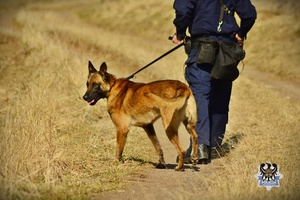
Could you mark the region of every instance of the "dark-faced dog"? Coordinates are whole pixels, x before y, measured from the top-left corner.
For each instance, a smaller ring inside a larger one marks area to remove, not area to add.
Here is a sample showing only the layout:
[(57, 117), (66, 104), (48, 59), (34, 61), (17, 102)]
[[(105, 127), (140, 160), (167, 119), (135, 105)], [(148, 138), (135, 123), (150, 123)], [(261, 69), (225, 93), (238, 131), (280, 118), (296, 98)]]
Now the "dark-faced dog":
[(159, 156), (158, 168), (166, 167), (162, 150), (154, 129), (153, 124), (157, 119), (161, 117), (164, 128), (169, 139), (176, 149), (179, 156), (179, 161), (175, 170), (183, 170), (184, 156), (184, 152), (179, 142), (178, 135), (178, 127), (182, 121), (191, 137), (193, 152), (191, 158), (193, 164), (197, 164), (197, 155), (198, 151), (197, 136), (195, 129), (197, 119), (196, 108), (194, 97), (189, 87), (185, 84), (176, 80), (162, 80), (149, 83), (136, 83), (123, 78), (117, 78), (113, 75), (107, 72), (107, 66), (104, 61), (97, 72), (90, 60), (88, 66), (89, 71), (87, 83), (87, 90), (83, 98), (90, 105), (95, 105), (97, 101), (103, 98), (107, 98), (107, 108), (111, 118), (117, 130), (117, 141), (116, 158), (121, 161), (122, 159), (122, 153), (125, 145), (126, 139), (130, 126), (137, 126), (143, 128), (152, 142)]

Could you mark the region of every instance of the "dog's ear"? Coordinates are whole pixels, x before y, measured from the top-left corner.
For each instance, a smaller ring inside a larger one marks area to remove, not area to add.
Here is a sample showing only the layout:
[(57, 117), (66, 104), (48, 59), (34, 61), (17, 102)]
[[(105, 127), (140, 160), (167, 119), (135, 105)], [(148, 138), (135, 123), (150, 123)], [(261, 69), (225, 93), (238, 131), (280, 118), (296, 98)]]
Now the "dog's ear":
[(88, 64), (89, 74), (94, 73), (98, 72), (97, 71), (91, 62), (90, 60)]
[(107, 71), (107, 66), (105, 62), (103, 62), (100, 67), (100, 72), (102, 73), (106, 73)]

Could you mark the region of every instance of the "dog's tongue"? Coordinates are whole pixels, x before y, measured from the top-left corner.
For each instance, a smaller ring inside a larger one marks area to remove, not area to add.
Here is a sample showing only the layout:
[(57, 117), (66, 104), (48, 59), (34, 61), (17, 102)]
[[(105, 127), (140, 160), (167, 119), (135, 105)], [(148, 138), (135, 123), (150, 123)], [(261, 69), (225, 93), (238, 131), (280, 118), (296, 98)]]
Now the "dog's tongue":
[(88, 103), (90, 106), (93, 102), (94, 104), (94, 100), (90, 101)]

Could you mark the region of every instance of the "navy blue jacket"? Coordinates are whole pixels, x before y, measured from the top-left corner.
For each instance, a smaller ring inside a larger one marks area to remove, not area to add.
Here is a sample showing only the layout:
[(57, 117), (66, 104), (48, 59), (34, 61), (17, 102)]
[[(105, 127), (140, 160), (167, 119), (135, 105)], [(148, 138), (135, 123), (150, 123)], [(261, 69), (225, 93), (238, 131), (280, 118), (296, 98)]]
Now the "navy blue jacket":
[(252, 4), (250, 0), (223, 0), (224, 5), (226, 5), (230, 11), (232, 11), (238, 15), (241, 18), (240, 27), (237, 23), (234, 16), (230, 15), (225, 11), (221, 32), (218, 32), (217, 29), (219, 23), (220, 13), (220, 5), (218, 0), (174, 0), (174, 7), (176, 15), (173, 22), (176, 28), (176, 32), (178, 39), (182, 40), (185, 37), (187, 29), (192, 37), (194, 36), (209, 35), (228, 35), (236, 33), (242, 38), (245, 38), (248, 32), (252, 27), (255, 21), (257, 15), (255, 7)]

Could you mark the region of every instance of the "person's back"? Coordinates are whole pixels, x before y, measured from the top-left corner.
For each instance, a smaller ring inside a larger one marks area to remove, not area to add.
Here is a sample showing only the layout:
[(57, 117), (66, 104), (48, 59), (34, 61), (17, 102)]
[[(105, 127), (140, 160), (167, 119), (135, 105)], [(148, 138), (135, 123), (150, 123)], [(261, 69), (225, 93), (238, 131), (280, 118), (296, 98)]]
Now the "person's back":
[[(176, 17), (173, 22), (176, 27), (176, 32), (179, 40), (182, 40), (185, 36), (187, 28), (189, 29), (189, 32), (192, 37), (195, 37), (203, 35), (227, 35), (237, 33), (240, 38), (244, 38), (253, 25), (255, 21), (256, 17), (256, 11), (254, 7), (249, 0), (223, 0), (223, 4), (229, 9), (224, 11), (224, 17), (223, 22), (221, 26), (221, 31), (218, 30), (220, 15), (220, 0), (175, 0), (174, 4), (174, 8), (176, 11)], [(238, 25), (234, 16), (236, 13), (241, 19), (241, 23), (240, 28)]]

